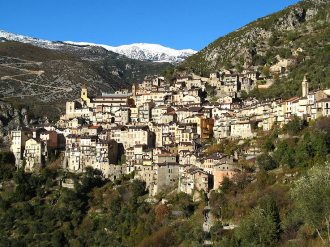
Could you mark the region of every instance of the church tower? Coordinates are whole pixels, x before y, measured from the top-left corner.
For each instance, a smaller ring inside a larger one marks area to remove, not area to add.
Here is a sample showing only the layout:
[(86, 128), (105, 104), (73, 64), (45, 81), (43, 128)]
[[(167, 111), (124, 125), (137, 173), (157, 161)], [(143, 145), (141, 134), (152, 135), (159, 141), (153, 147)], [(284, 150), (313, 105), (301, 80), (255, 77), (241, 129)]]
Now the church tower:
[(87, 87), (85, 84), (82, 88), (81, 93), (81, 99), (84, 99), (82, 100), (87, 101), (87, 97), (88, 99), (87, 94)]
[(305, 75), (303, 80), (302, 83), (302, 97), (306, 97), (308, 95), (309, 91), (309, 84), (307, 80), (307, 76)]
[(88, 98), (87, 90), (87, 86), (85, 84), (82, 88), (81, 93), (81, 97), (82, 101), (86, 102), (82, 104), (85, 105), (85, 103), (88, 107), (89, 105), (91, 100), (89, 99), (91, 98)]
[(134, 99), (134, 103), (136, 99), (136, 86), (133, 82), (132, 89), (132, 98)]

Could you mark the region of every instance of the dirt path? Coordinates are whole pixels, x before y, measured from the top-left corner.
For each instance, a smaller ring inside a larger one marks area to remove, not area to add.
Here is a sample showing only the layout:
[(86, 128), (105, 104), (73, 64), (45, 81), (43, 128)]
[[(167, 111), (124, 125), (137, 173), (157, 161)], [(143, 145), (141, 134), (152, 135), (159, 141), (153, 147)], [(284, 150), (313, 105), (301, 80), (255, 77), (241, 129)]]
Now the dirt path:
[(38, 66), (42, 64), (42, 62), (33, 62), (21, 59), (9, 57), (5, 57), (7, 58), (16, 59), (22, 61), (26, 61), (24, 62), (18, 63), (0, 64), (0, 66), (12, 69), (16, 69), (21, 71), (25, 73), (23, 74), (19, 74), (11, 76), (5, 76), (1, 77), (1, 80), (13, 80), (22, 83), (33, 85), (40, 87), (55, 89), (55, 91), (50, 92), (46, 92), (31, 94), (24, 95), (8, 96), (7, 96), (3, 98), (27, 97), (39, 95), (43, 95), (52, 93), (71, 92), (73, 88), (68, 88), (58, 87), (54, 86), (42, 85), (32, 82), (21, 80), (14, 77), (18, 77), (28, 75), (35, 75), (36, 77), (34, 81), (44, 73), (45, 72), (41, 70), (39, 71), (34, 71), (10, 65), (27, 65), (29, 64), (38, 65)]
[(206, 232), (210, 232), (210, 228), (213, 226), (214, 222), (213, 216), (210, 211), (210, 207), (208, 206), (207, 205), (204, 209), (204, 217), (203, 230)]

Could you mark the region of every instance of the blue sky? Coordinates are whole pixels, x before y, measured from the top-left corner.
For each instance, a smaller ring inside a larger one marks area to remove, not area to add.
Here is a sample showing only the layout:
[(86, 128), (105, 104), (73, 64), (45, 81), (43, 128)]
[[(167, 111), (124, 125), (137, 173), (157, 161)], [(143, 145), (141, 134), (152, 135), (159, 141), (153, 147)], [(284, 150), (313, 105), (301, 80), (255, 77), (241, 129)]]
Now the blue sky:
[(189, 49), (200, 50), (218, 38), (227, 34), (259, 18), (278, 11), (298, 2), (298, 0), (238, 0), (234, 1), (222, 0), (165, 0), (98, 0), (94, 1), (60, 0), (31, 0), (27, 1), (17, 0), (0, 0), (0, 30), (41, 39), (45, 39), (53, 41), (65, 41), (88, 42), (113, 46), (136, 43), (153, 43), (176, 49)]

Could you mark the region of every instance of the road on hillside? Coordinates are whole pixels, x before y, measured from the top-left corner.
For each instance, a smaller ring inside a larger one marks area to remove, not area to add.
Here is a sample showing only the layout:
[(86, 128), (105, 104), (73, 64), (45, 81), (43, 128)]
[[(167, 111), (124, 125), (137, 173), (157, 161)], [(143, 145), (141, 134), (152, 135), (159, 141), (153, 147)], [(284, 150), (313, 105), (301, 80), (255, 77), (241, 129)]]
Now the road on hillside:
[[(38, 65), (38, 66), (42, 64), (42, 62), (33, 62), (25, 60), (19, 59), (20, 58), (5, 57), (8, 58), (20, 60), (26, 62), (16, 63), (0, 64), (0, 66), (8, 68), (20, 70), (21, 71), (25, 73), (23, 74), (19, 74), (11, 76), (5, 76), (1, 77), (1, 80), (13, 80), (22, 83), (33, 85), (40, 87), (55, 89), (55, 91), (50, 92), (46, 92), (31, 94), (24, 95), (8, 96), (3, 98), (25, 97), (29, 97), (31, 96), (42, 95), (52, 93), (68, 92), (72, 91), (72, 88), (55, 87), (55, 86), (42, 85), (35, 83), (17, 79), (17, 78), (14, 77), (29, 75), (36, 75), (36, 77), (34, 81), (44, 73), (44, 71), (34, 71), (16, 67), (18, 65), (27, 65), (31, 64)], [(10, 66), (12, 65), (17, 65), (15, 66)]]

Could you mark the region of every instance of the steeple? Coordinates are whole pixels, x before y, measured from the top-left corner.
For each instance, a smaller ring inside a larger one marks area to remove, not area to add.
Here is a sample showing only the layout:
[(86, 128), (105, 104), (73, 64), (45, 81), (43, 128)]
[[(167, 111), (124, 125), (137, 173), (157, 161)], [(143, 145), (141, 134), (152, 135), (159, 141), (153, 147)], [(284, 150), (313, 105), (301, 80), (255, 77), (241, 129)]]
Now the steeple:
[(304, 97), (308, 95), (309, 91), (309, 84), (307, 80), (307, 75), (305, 75), (303, 80), (302, 83), (302, 97)]

